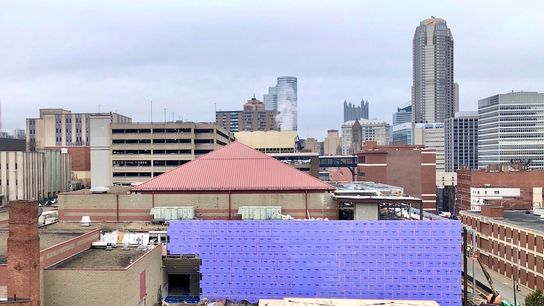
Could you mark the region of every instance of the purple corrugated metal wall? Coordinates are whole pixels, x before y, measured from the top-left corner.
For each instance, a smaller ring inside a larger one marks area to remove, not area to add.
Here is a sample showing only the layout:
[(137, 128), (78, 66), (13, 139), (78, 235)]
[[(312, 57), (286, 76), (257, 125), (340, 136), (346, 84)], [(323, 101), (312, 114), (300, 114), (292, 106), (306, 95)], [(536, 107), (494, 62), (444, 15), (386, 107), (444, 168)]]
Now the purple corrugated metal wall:
[(172, 254), (199, 254), (202, 259), (201, 297), (212, 299), (228, 298), (255, 301), (262, 298), (306, 297), (362, 298), (435, 300), (442, 306), (461, 305), (461, 222), (449, 221), (172, 221), (168, 229), (169, 240), (168, 251)]

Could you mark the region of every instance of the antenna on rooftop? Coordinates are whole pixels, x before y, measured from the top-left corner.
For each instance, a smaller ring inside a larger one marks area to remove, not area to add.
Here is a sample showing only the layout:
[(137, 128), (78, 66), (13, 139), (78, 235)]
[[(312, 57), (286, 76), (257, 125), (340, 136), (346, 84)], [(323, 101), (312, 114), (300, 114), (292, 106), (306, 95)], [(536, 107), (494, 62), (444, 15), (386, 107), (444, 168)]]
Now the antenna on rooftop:
[(167, 120), (167, 108), (164, 108), (164, 121), (166, 124)]
[(150, 104), (150, 121), (152, 124), (153, 120), (153, 103), (151, 99)]

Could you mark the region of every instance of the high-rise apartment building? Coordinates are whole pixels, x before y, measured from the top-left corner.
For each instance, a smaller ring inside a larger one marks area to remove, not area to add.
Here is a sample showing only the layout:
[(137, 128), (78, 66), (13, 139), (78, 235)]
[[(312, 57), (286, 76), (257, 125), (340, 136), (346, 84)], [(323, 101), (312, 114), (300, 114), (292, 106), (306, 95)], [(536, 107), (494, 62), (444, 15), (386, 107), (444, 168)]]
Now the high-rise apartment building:
[(173, 122), (149, 123), (112, 123), (105, 118), (93, 117), (91, 121), (92, 128), (91, 147), (92, 187), (119, 185), (128, 185), (132, 183), (143, 182), (175, 168), (225, 145), (232, 141), (233, 137), (228, 131), (213, 123)]
[(344, 122), (350, 121), (352, 120), (369, 119), (369, 102), (363, 99), (358, 107), (357, 105), (356, 105), (351, 102), (344, 101)]
[(265, 104), (255, 98), (252, 98), (245, 103), (243, 107), (243, 111), (216, 111), (216, 123), (231, 132), (248, 131), (264, 131), (277, 130), (279, 129), (276, 121), (277, 112), (272, 110), (265, 110)]
[(444, 19), (432, 17), (419, 22), (421, 23), (416, 29), (413, 39), (413, 71), (412, 104), (413, 121), (417, 123), (436, 122), (444, 122), (445, 119), (452, 117), (458, 110), (458, 91), (457, 84), (454, 83), (454, 46), (452, 33)]
[(478, 105), (479, 120), (478, 125), (478, 167), (484, 167), (488, 165), (510, 163), (512, 160), (526, 162), (531, 169), (544, 169), (544, 93), (532, 92), (513, 92), (505, 94), (500, 94), (479, 100)]
[(393, 113), (392, 120), (392, 122), (393, 126), (405, 123), (411, 122), (412, 120), (412, 105), (408, 105), (404, 107), (399, 107), (397, 108), (397, 112)]
[(71, 156), (71, 166), (75, 179), (79, 180), (84, 187), (89, 186), (91, 177), (90, 169), (91, 118), (96, 116), (106, 118), (112, 123), (127, 123), (131, 122), (131, 118), (115, 113), (74, 113), (68, 110), (60, 109), (40, 109), (40, 114), (39, 118), (26, 118), (26, 142), (28, 151), (61, 150), (65, 149)]
[(445, 172), (453, 172), (459, 169), (478, 169), (478, 112), (457, 112), (454, 117), (446, 119), (445, 124)]

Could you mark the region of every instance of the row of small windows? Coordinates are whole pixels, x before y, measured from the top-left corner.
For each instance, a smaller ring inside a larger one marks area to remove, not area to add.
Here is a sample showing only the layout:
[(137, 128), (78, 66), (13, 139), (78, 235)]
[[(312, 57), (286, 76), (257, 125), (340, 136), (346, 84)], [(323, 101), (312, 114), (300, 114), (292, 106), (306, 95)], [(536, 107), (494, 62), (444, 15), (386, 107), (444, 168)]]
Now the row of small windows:
[[(193, 131), (191, 128), (164, 128), (159, 129), (156, 128), (152, 129), (112, 129), (112, 134), (145, 134), (154, 133), (158, 134), (165, 133), (192, 133)], [(194, 129), (195, 134), (204, 133), (214, 133), (214, 129)]]
[[(192, 154), (191, 150), (153, 150), (153, 154), (151, 150), (112, 150), (112, 154), (115, 155), (139, 155), (162, 154)], [(195, 156), (196, 155), (206, 154), (212, 151), (211, 149), (198, 149), (194, 150), (194, 152)]]
[(114, 160), (112, 163), (113, 166), (118, 167), (150, 167), (151, 165), (156, 166), (179, 166), (184, 164), (188, 162), (187, 160), (154, 160), (153, 162), (150, 160), (137, 160), (139, 161), (131, 160)]

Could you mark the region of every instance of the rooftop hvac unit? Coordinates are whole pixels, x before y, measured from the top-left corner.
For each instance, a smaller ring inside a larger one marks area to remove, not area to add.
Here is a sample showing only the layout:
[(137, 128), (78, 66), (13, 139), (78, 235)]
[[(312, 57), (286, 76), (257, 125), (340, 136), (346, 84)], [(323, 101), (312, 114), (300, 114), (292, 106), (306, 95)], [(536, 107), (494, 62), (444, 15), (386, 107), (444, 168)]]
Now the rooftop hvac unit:
[(87, 227), (91, 225), (91, 220), (89, 216), (82, 216), (81, 221), (81, 226), (85, 226)]
[(109, 192), (109, 188), (107, 187), (94, 187), (90, 189), (90, 192), (93, 193), (97, 194), (101, 194)]
[(242, 220), (278, 220), (282, 219), (281, 210), (281, 206), (241, 206), (238, 211), (238, 213), (241, 217)]

